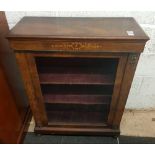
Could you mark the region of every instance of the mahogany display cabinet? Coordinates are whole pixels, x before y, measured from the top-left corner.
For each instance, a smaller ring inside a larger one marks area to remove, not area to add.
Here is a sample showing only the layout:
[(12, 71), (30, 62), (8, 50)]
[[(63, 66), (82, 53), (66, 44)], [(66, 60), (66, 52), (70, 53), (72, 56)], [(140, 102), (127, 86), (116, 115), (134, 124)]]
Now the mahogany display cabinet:
[(14, 52), (19, 66), (29, 101), (30, 106), (36, 123), (35, 132), (39, 133), (52, 134), (107, 135), (119, 135), (120, 131), (119, 127), (133, 78), (140, 54), (143, 50), (148, 37), (133, 18), (86, 18), (54, 17), (24, 17), (10, 32), (7, 37)]

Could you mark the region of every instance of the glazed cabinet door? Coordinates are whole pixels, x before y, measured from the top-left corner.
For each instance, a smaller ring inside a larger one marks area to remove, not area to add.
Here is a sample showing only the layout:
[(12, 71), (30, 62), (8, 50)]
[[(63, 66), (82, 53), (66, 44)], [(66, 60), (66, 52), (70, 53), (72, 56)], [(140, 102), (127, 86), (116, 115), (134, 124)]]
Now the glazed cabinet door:
[(82, 53), (74, 54), (76, 53), (46, 52), (30, 52), (25, 54), (24, 52), (16, 52), (16, 56), (18, 64), (19, 64), (26, 90), (29, 98), (30, 104), (36, 123), (36, 127), (80, 127), (91, 128), (89, 127), (98, 128), (104, 128), (109, 126), (114, 127), (114, 120), (116, 117), (116, 113), (118, 106), (119, 101), (119, 97), (121, 90), (121, 85), (123, 78), (126, 65), (128, 58), (128, 54), (97, 53)]

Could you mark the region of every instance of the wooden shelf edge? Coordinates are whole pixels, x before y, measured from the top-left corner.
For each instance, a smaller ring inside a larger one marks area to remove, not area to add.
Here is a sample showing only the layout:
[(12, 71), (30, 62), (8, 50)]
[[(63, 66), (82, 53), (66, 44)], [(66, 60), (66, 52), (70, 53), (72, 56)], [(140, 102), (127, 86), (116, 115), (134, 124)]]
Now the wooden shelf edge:
[(66, 83), (52, 82), (54, 83), (50, 82), (40, 82), (40, 85), (95, 85), (99, 86), (97, 85), (102, 86), (112, 86), (115, 84), (113, 83)]
[(55, 126), (51, 127), (52, 126), (48, 127), (37, 127), (36, 125), (35, 130), (34, 128), (35, 133), (42, 134), (53, 134), (68, 135), (95, 135), (110, 136), (118, 136), (120, 135), (120, 131), (119, 129), (105, 128), (91, 128), (89, 127), (90, 128), (83, 127), (85, 128), (81, 127), (79, 128), (71, 127), (73, 128), (61, 127), (53, 127)]
[(54, 127), (52, 126), (57, 127), (63, 127), (61, 126), (68, 128), (73, 128), (71, 127), (76, 128), (74, 127), (79, 128), (79, 127), (82, 128), (80, 127), (84, 128), (93, 127), (91, 128), (101, 127), (99, 128), (103, 127), (101, 128), (106, 127), (107, 127), (109, 126), (105, 123), (95, 123), (97, 124), (87, 123), (83, 124), (79, 123), (69, 123), (67, 124), (63, 122), (56, 123), (52, 122), (54, 123), (50, 122), (48, 123), (48, 127)]
[(69, 94), (69, 95), (67, 94), (63, 95), (59, 94), (61, 95), (51, 94), (45, 94), (43, 95), (45, 103), (52, 104), (75, 104), (92, 105), (96, 104), (101, 105), (106, 105), (110, 103), (111, 99), (111, 95), (75, 95)]
[(54, 74), (50, 73), (40, 73), (39, 76), (41, 85), (42, 84), (66, 84), (73, 85), (71, 84), (86, 85), (114, 85), (114, 80), (113, 75), (99, 74), (70, 74), (72, 73), (68, 74), (60, 74), (52, 73)]

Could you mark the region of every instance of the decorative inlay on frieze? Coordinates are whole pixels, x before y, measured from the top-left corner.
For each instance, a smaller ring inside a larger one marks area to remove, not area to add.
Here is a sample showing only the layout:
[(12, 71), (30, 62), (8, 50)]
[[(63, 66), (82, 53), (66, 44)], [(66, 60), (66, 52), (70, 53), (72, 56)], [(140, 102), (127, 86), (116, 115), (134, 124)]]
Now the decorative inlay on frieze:
[(90, 42), (65, 42), (53, 41), (55, 42), (50, 42), (48, 43), (52, 50), (53, 49), (63, 49), (74, 50), (78, 51), (79, 50), (84, 50), (93, 49), (91, 50), (95, 49), (94, 50), (103, 48), (103, 44), (99, 42), (100, 43)]
[(139, 43), (117, 42), (105, 41), (99, 40), (101, 41), (97, 41), (87, 40), (89, 41), (82, 40), (78, 41), (74, 40), (75, 41), (65, 40), (48, 40), (44, 39), (46, 40), (18, 40), (10, 41), (11, 45), (12, 48), (16, 50), (40, 50), (38, 51), (45, 50), (51, 50), (62, 51), (60, 50), (67, 51), (100, 51), (105, 52), (103, 51), (118, 52), (138, 52), (143, 50), (143, 44)]

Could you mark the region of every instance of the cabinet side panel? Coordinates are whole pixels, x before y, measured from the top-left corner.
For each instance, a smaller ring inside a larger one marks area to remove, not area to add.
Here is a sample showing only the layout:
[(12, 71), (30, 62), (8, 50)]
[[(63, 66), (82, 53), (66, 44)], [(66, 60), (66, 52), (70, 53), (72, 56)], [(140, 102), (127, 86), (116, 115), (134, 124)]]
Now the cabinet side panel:
[(125, 107), (125, 106), (128, 96), (132, 82), (136, 68), (139, 58), (140, 54), (129, 54), (127, 62), (125, 69), (125, 71), (123, 79), (120, 93), (117, 106), (114, 116), (114, 119), (112, 125), (117, 128), (119, 128), (119, 127), (121, 120)]
[[(31, 71), (32, 73), (33, 66), (29, 66), (29, 65), (28, 61), (32, 61), (30, 60), (27, 61), (27, 56), (25, 54), (21, 53), (16, 53), (16, 56), (17, 62), (19, 66), (22, 76), (22, 77), (24, 84), (25, 88), (29, 101), (30, 106), (37, 126), (43, 126), (47, 124), (46, 115), (44, 114), (45, 112), (42, 107), (43, 106), (41, 102), (38, 101), (35, 90), (34, 85), (32, 78)], [(29, 56), (28, 58), (30, 58)]]
[(39, 109), (39, 116), (41, 121), (42, 119), (42, 123), (45, 125), (47, 125), (48, 124), (47, 119), (47, 115), (45, 111), (44, 101), (43, 98), (40, 86), (39, 78), (36, 66), (35, 59), (32, 54), (26, 54), (27, 64), (29, 68), (29, 73), (31, 77), (32, 82), (35, 95), (36, 99), (36, 103)]
[(124, 73), (125, 67), (127, 60), (127, 55), (123, 55), (125, 56), (121, 56), (119, 59), (118, 68), (117, 66), (117, 71), (116, 75), (114, 88), (112, 98), (110, 109), (109, 115), (108, 118), (108, 123), (111, 127), (114, 117), (114, 113), (115, 113), (118, 100), (121, 87), (121, 85)]

